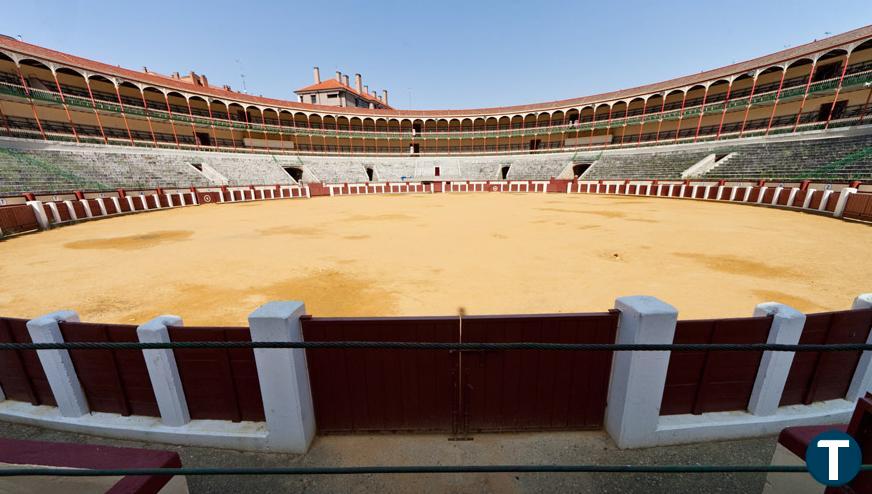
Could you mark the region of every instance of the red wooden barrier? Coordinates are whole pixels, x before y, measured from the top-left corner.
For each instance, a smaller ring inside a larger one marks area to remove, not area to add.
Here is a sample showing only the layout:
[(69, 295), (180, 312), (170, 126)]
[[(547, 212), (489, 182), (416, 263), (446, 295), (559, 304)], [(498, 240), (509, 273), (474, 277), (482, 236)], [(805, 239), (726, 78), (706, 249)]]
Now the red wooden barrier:
[(92, 216), (97, 217), (103, 216), (103, 213), (99, 203), (96, 199), (86, 199)]
[(840, 196), (841, 196), (841, 192), (835, 192), (831, 194), (828, 199), (827, 203), (824, 209), (829, 212), (834, 212)]
[[(229, 420), (237, 422), (242, 420), (263, 421), (264, 415), (259, 383), (252, 349), (239, 348), (225, 349), (212, 348), (190, 349), (175, 348), (174, 353), (185, 393), (191, 419), (206, 419)], [(249, 329), (232, 327), (169, 327), (168, 332), (172, 341), (251, 341)]]
[(197, 195), (197, 201), (200, 205), (220, 202), (221, 196), (219, 192), (204, 192), (198, 191), (196, 195)]
[[(564, 430), (597, 429), (603, 426), (609, 376), (613, 352), (562, 351), (558, 352), (525, 350), (521, 351), (464, 351), (461, 358), (464, 430), (469, 432), (484, 431)], [(463, 318), (463, 342), (615, 343), (618, 312), (592, 314), (568, 314), (517, 316), (477, 316)]]
[[(456, 419), (454, 415), (458, 405), (457, 364), (459, 353), (444, 350), (336, 349), (306, 349), (318, 433), (381, 431), (425, 431), (456, 432)], [(301, 321), (305, 341), (370, 341), (459, 342), (457, 317), (411, 318), (305, 318)]]
[[(7, 399), (26, 402), (36, 405), (57, 405), (35, 350), (9, 350), (0, 352), (0, 384)], [(26, 319), (0, 318), (0, 342), (33, 343), (26, 328)]]
[(38, 230), (39, 226), (33, 209), (28, 205), (13, 205), (0, 207), (0, 227), (1, 235), (10, 235), (29, 231)]
[[(112, 200), (112, 198), (103, 198), (103, 203), (105, 208), (108, 215), (117, 214), (118, 212), (115, 205), (115, 201)], [(120, 200), (119, 203), (120, 206)]]
[(84, 206), (78, 199), (70, 201), (75, 212), (77, 219), (81, 220), (87, 217), (86, 211)]
[[(716, 351), (688, 352), (671, 352), (660, 415), (695, 414), (718, 411), (745, 410), (747, 406), (763, 352), (720, 352)], [(772, 317), (753, 317), (746, 318), (678, 321), (673, 343), (766, 343)]]
[[(780, 405), (804, 404), (845, 397), (860, 357), (860, 352), (796, 352), (794, 356)], [(872, 326), (872, 309), (865, 309), (812, 314), (808, 314), (799, 344), (807, 344), (865, 343)]]
[(872, 194), (862, 193), (857, 193), (850, 195), (847, 201), (843, 215), (846, 218), (854, 219), (864, 221), (872, 221)]
[(745, 202), (756, 203), (760, 197), (760, 195), (761, 187), (757, 186), (756, 186), (751, 189), (751, 191), (747, 201)]
[[(138, 350), (70, 350), (69, 353), (91, 410), (99, 412), (116, 413), (126, 416), (135, 415), (160, 417), (159, 411), (142, 352)], [(59, 326), (65, 342), (77, 342), (106, 341), (111, 342), (137, 342), (136, 326), (66, 322), (61, 322)]]

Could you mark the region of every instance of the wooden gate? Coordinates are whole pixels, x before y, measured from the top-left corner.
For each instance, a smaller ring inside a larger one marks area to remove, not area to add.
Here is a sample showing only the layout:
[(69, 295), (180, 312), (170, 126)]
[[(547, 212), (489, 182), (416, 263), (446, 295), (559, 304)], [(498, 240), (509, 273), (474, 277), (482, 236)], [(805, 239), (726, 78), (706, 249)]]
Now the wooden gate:
[[(317, 426), (320, 434), (397, 431), (418, 432), (440, 432), (462, 435), (468, 432), (589, 429), (602, 427), (612, 355), (608, 352), (554, 351), (547, 350), (477, 351), (381, 349), (350, 349), (310, 349), (306, 351)], [(618, 312), (605, 313), (519, 316), (428, 317), (418, 318), (302, 318), (304, 341), (455, 342), (615, 343)]]

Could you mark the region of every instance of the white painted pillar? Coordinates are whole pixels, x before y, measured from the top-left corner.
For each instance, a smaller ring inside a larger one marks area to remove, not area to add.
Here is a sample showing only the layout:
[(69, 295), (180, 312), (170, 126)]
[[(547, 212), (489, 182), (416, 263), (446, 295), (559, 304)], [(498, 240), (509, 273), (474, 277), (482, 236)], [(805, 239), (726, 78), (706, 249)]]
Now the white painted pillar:
[(135, 207), (133, 201), (133, 197), (131, 196), (127, 196), (125, 197), (129, 206), (130, 212), (135, 212)]
[(768, 187), (764, 186), (763, 185), (760, 189), (757, 200), (757, 204), (761, 204), (763, 203), (764, 195)]
[(818, 209), (818, 211), (825, 211), (830, 196), (832, 195), (833, 191), (830, 189), (823, 191), (823, 195), (820, 203)]
[(57, 207), (57, 203), (55, 202), (49, 202), (45, 204), (47, 204), (52, 213), (54, 220), (57, 224), (61, 223), (61, 218)]
[[(89, 409), (83, 389), (78, 378), (70, 356), (68, 350), (37, 350), (37, 354), (47, 379), (61, 415), (67, 417), (80, 417), (89, 413)], [(27, 328), (33, 343), (60, 343), (64, 342), (58, 323), (62, 321), (78, 322), (79, 318), (77, 312), (66, 310), (48, 314), (27, 322)]]
[[(626, 448), (649, 444), (657, 429), (670, 355), (669, 351), (641, 351), (637, 352), (615, 352), (609, 384), (605, 422), (606, 430), (619, 447)], [(616, 341), (620, 344), (673, 344), (678, 312), (674, 307), (651, 296), (630, 296), (617, 298), (614, 307), (621, 312)]]
[[(866, 392), (872, 391), (872, 352), (864, 350), (859, 361), (847, 393), (845, 399), (849, 401), (854, 402), (865, 395)], [(872, 293), (862, 294), (855, 298), (852, 305), (852, 310), (872, 309)], [(866, 343), (872, 345), (872, 331), (867, 338)]]
[[(794, 352), (779, 352), (765, 351), (762, 357), (749, 402), (748, 409), (750, 413), (760, 416), (767, 416), (775, 414), (779, 405), (788, 375), (794, 356)], [(754, 317), (772, 315), (773, 317), (767, 341), (768, 344), (798, 344), (804, 327), (806, 315), (786, 305), (774, 302), (768, 302), (757, 305), (754, 311)]]
[[(305, 351), (301, 349), (255, 349), (254, 352), (267, 426), (267, 448), (276, 451), (303, 453), (307, 451), (315, 433), (315, 420)], [(303, 302), (289, 301), (285, 302), (270, 302), (257, 309), (248, 317), (252, 341), (277, 342), (298, 342), (303, 341), (300, 317), (306, 313)]]
[(858, 189), (849, 187), (841, 190), (841, 193), (837, 202), (834, 212), (834, 217), (841, 217), (843, 214), (846, 205), (850, 195), (856, 193), (857, 193)]
[(106, 209), (105, 206), (104, 199), (102, 198), (96, 198), (100, 212), (101, 216), (105, 216), (108, 214)]
[(156, 192), (155, 194), (152, 194), (153, 199), (154, 197), (155, 205), (155, 209), (160, 209), (162, 208), (159, 196)]
[(87, 218), (92, 218), (94, 215), (92, 211), (91, 210), (89, 202), (85, 199), (78, 200), (82, 205), (85, 211), (85, 214)]
[(770, 205), (774, 205), (778, 205), (777, 204), (779, 197), (783, 190), (783, 187), (780, 186), (775, 189)]
[(738, 188), (736, 187), (732, 187), (730, 195), (729, 201), (734, 201), (736, 197)]
[(716, 200), (722, 200), (723, 190), (724, 190), (724, 186), (720, 185), (722, 186), (718, 186), (718, 191), (716, 196)]
[(65, 200), (63, 202), (67, 208), (70, 216), (72, 220), (77, 220), (79, 219), (77, 214), (70, 200)]
[(752, 186), (746, 186), (746, 189), (744, 197), (742, 201), (743, 202), (748, 202), (751, 192), (753, 188)]
[(309, 186), (307, 184), (305, 187), (306, 198), (310, 198), (311, 197), (310, 192)]
[(35, 215), (37, 222), (42, 230), (46, 230), (49, 228), (50, 224), (41, 201), (27, 201), (26, 204), (31, 207)]
[[(190, 416), (175, 357), (172, 349), (143, 349), (142, 351), (163, 424), (169, 426), (181, 426), (190, 422)], [(183, 326), (183, 321), (179, 316), (166, 315), (155, 318), (137, 328), (137, 335), (140, 343), (167, 343), (171, 341), (168, 332), (168, 326)]]
[(817, 190), (807, 189), (807, 193), (802, 206), (803, 209), (808, 209), (810, 205), (812, 199)]
[(790, 191), (786, 205), (789, 207), (793, 207), (796, 195), (797, 194), (799, 189), (794, 187), (790, 189)]

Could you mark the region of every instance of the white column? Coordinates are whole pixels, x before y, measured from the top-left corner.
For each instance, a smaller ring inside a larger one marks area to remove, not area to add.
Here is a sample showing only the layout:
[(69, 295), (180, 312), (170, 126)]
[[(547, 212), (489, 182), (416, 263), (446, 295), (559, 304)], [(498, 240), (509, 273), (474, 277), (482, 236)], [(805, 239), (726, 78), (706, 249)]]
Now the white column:
[(722, 193), (723, 195), (724, 186), (720, 185), (722, 186), (718, 186), (718, 191), (716, 196), (716, 200), (722, 200)]
[(807, 189), (806, 192), (807, 192), (802, 207), (804, 209), (808, 209), (810, 205), (812, 199), (815, 193), (819, 191), (811, 189)]
[[(267, 448), (276, 451), (303, 453), (307, 451), (315, 433), (315, 420), (305, 351), (301, 349), (255, 349), (254, 351), (267, 427)], [(303, 302), (289, 301), (285, 302), (270, 302), (257, 309), (248, 317), (252, 341), (277, 342), (302, 342), (300, 317), (306, 313)]]
[(77, 220), (79, 219), (77, 214), (70, 200), (66, 200), (62, 202), (68, 210), (68, 212), (72, 220)]
[[(175, 357), (172, 349), (143, 349), (142, 351), (163, 424), (169, 426), (181, 426), (190, 422), (190, 416)], [(140, 343), (170, 343), (167, 327), (172, 326), (182, 326), (183, 322), (180, 317), (171, 315), (163, 315), (155, 318), (137, 328), (137, 335)]]
[(799, 190), (798, 188), (794, 187), (792, 187), (789, 193), (789, 194), (786, 206), (791, 207), (795, 207), (793, 203), (794, 203), (795, 197)]
[(764, 186), (763, 185), (760, 189), (758, 197), (756, 202), (757, 204), (761, 204), (763, 203), (764, 195), (768, 187)]
[(34, 212), (36, 218), (39, 225), (41, 229), (45, 230), (49, 228), (50, 224), (41, 201), (27, 201), (26, 204), (31, 207)]
[(783, 187), (780, 186), (775, 189), (770, 205), (774, 205), (778, 205), (777, 204), (779, 197), (783, 190)]
[[(68, 351), (62, 350), (37, 350), (37, 354), (51, 389), (61, 415), (67, 417), (80, 417), (89, 413), (89, 407)], [(64, 342), (58, 323), (62, 321), (78, 322), (79, 318), (76, 312), (67, 310), (48, 314), (27, 322), (27, 328), (33, 343), (60, 343)]]
[[(779, 405), (788, 375), (794, 356), (794, 352), (779, 352), (765, 351), (762, 357), (749, 402), (748, 409), (750, 413), (760, 416), (774, 415)], [(772, 322), (767, 340), (767, 344), (798, 344), (804, 327), (806, 315), (786, 305), (773, 302), (768, 302), (757, 305), (754, 311), (754, 317), (773, 316)]]
[(834, 192), (830, 189), (823, 191), (823, 195), (820, 203), (818, 207), (818, 211), (824, 211), (826, 210), (826, 206), (829, 200), (829, 198), (832, 194)]
[[(636, 352), (615, 352), (609, 384), (605, 422), (606, 430), (620, 448), (640, 446), (650, 442), (657, 429), (669, 360), (670, 351), (640, 351)], [(678, 312), (674, 307), (651, 296), (630, 296), (617, 298), (614, 307), (621, 312), (616, 341), (620, 344), (673, 344)]]
[(94, 216), (93, 212), (91, 210), (89, 202), (85, 199), (78, 200), (82, 205), (85, 211), (86, 218), (90, 218)]
[(106, 209), (105, 206), (104, 199), (102, 198), (97, 198), (96, 200), (98, 204), (99, 210), (100, 208), (100, 213), (102, 216), (106, 216), (108, 214)]
[(841, 190), (833, 215), (836, 217), (841, 217), (843, 214), (846, 205), (850, 195), (856, 193), (857, 193), (858, 189), (849, 187)]
[[(866, 392), (872, 391), (872, 352), (864, 350), (859, 361), (847, 393), (845, 399), (849, 401), (854, 402), (865, 395)], [(872, 293), (860, 294), (853, 302), (852, 310), (872, 309)], [(872, 331), (865, 342), (872, 345)]]

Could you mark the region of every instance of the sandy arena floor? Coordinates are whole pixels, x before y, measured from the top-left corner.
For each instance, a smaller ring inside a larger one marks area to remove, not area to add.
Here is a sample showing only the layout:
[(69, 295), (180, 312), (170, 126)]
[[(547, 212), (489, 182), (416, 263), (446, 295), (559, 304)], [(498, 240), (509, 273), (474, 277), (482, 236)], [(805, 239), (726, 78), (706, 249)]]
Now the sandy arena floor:
[(759, 301), (781, 301), (804, 311), (845, 310), (857, 294), (872, 291), (872, 227), (814, 215), (751, 206), (682, 200), (577, 195), (481, 194), (360, 196), (205, 206), (147, 213), (85, 223), (0, 242), (0, 316), (31, 317), (59, 309), (76, 309), (85, 322), (141, 323), (159, 314), (180, 314), (188, 325), (240, 325), (257, 306), (270, 300), (304, 300), (311, 315), (331, 316), (451, 315), (463, 306), (469, 314), (526, 313), (601, 311), (612, 307), (616, 296), (644, 294), (656, 296), (678, 307), (682, 318), (748, 316)]

